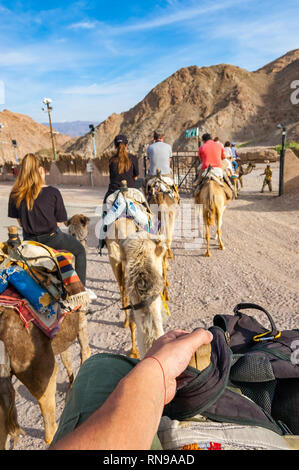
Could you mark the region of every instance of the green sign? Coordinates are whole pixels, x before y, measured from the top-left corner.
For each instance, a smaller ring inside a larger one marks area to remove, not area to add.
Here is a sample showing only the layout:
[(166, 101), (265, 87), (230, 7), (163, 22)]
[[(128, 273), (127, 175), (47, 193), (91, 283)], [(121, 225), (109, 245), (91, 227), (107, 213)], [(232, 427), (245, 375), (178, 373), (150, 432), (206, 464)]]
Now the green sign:
[(199, 133), (199, 128), (193, 128), (185, 130), (185, 138), (198, 137)]

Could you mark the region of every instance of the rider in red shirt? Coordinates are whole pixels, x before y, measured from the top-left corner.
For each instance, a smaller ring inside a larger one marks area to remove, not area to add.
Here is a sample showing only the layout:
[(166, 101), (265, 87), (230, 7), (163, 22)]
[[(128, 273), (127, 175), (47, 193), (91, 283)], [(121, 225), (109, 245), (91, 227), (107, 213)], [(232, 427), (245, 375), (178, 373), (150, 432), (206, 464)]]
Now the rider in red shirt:
[(198, 155), (202, 163), (201, 170), (204, 170), (211, 166), (214, 168), (222, 168), (222, 160), (226, 157), (224, 149), (219, 143), (212, 141), (210, 134), (204, 134), (202, 137), (204, 144), (199, 148)]
[(226, 158), (225, 150), (219, 143), (212, 140), (210, 134), (205, 134), (202, 136), (203, 144), (198, 151), (198, 156), (201, 162), (201, 167), (196, 181), (194, 185), (198, 185), (201, 181), (201, 177), (202, 177), (209, 166), (215, 168), (219, 168), (219, 175), (227, 184), (233, 193), (234, 195), (234, 189), (225, 171), (226, 170), (222, 170), (222, 160)]

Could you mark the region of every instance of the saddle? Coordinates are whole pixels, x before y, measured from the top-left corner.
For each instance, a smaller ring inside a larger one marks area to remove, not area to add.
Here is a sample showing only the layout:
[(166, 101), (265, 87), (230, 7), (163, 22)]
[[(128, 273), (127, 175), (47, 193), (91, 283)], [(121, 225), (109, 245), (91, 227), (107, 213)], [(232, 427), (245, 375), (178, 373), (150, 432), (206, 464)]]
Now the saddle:
[(232, 188), (228, 178), (225, 172), (226, 171), (219, 168), (214, 168), (210, 166), (209, 166), (207, 170), (205, 170), (201, 176), (201, 178), (196, 182), (196, 186), (194, 192), (194, 197), (198, 195), (200, 191), (207, 181), (213, 180), (214, 181), (220, 186), (223, 188), (228, 199), (231, 199), (231, 195), (227, 192), (227, 185), (234, 195), (234, 189)]
[(152, 195), (155, 199), (158, 193), (163, 193), (168, 194), (170, 198), (175, 199), (179, 202), (180, 199), (178, 191), (174, 181), (171, 177), (161, 175), (161, 174), (158, 170), (155, 176), (149, 178), (146, 184), (146, 193), (149, 199)]
[(102, 249), (105, 245), (105, 241), (108, 227), (117, 220), (123, 217), (133, 220), (136, 226), (137, 231), (141, 229), (150, 232), (152, 221), (152, 216), (150, 208), (144, 195), (141, 191), (135, 188), (128, 188), (125, 181), (122, 182), (122, 187), (109, 196), (106, 201), (106, 205), (102, 215), (102, 222), (99, 233), (99, 252), (101, 255)]
[(0, 253), (0, 306), (15, 308), (27, 328), (31, 321), (43, 331), (48, 337), (52, 338), (57, 335), (64, 317), (68, 314), (80, 309), (87, 310), (89, 303), (89, 297), (72, 265), (72, 254), (55, 250), (36, 242), (30, 241), (24, 241), (13, 249), (3, 244)]

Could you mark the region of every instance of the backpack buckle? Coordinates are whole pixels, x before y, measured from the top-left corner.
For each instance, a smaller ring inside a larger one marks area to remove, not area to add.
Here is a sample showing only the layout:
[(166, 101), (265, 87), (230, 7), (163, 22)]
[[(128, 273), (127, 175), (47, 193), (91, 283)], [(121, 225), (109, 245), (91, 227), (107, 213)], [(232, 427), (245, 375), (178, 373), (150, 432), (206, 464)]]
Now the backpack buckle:
[[(281, 335), (281, 331), (278, 331), (276, 335), (273, 335), (273, 331), (268, 331), (262, 334), (258, 335), (257, 335), (253, 337), (253, 341), (257, 342), (266, 341), (274, 340), (278, 339)], [(266, 336), (270, 334), (271, 334), (272, 332), (272, 336)]]

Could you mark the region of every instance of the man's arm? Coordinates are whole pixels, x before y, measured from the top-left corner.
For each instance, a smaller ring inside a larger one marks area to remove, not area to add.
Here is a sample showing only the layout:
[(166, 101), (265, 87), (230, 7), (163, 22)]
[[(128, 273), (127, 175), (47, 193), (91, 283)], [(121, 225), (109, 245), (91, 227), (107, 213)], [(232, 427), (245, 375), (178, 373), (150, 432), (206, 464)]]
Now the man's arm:
[(180, 330), (170, 332), (158, 339), (142, 361), (125, 377), (121, 380), (116, 388), (100, 409), (99, 409), (75, 430), (51, 447), (52, 450), (127, 450), (150, 449), (155, 434), (161, 418), (164, 406), (172, 400), (176, 391), (176, 379), (187, 367), (194, 352), (203, 344), (211, 343), (212, 336), (209, 331), (200, 329), (190, 333)]

